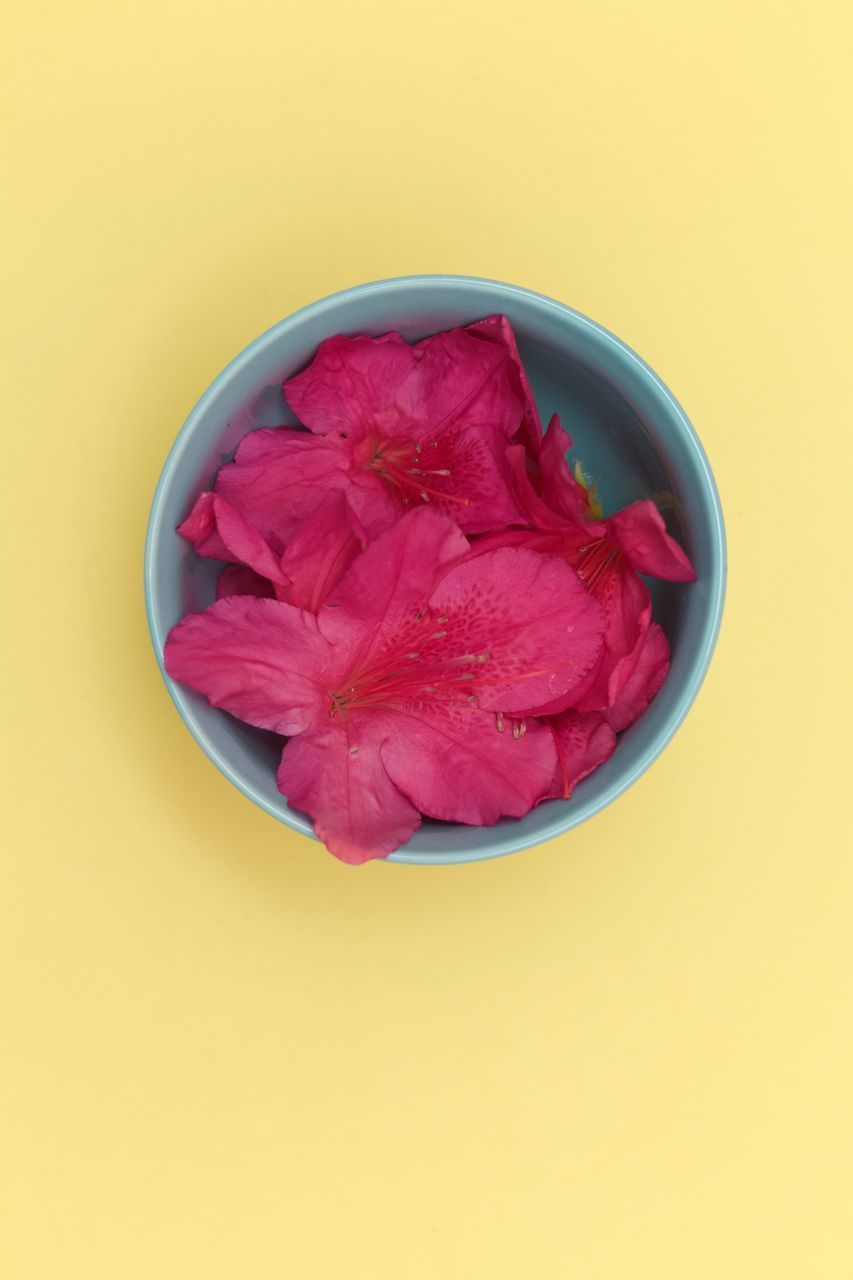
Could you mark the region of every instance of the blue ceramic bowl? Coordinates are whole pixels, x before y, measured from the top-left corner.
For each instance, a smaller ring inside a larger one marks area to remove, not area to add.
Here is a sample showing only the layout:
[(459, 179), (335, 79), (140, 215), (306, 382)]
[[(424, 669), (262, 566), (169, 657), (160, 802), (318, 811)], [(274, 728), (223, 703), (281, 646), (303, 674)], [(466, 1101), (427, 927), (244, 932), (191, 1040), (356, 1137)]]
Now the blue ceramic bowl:
[[(725, 582), (725, 537), (719, 498), (706, 456), (684, 412), (656, 374), (619, 339), (570, 307), (515, 286), (467, 277), (418, 275), (363, 285), (318, 301), (277, 324), (234, 359), (210, 386), (188, 417), (166, 461), (152, 504), (145, 555), (146, 604), (153, 643), (162, 670), (163, 645), (169, 629), (187, 612), (201, 610), (213, 601), (218, 563), (198, 558), (174, 530), (248, 429), (291, 421), (279, 384), (307, 363), (320, 341), (334, 334), (379, 334), (395, 329), (411, 340), (501, 311), (510, 318), (544, 421), (556, 410), (575, 441), (575, 453), (598, 483), (606, 511), (667, 490), (677, 495), (679, 519), (671, 518), (671, 531), (682, 538), (699, 576), (692, 585), (651, 583), (655, 612), (669, 638), (673, 661), (667, 680), (646, 714), (621, 737), (613, 758), (577, 787), (570, 801), (550, 801), (523, 818), (484, 828), (427, 822), (390, 860), (426, 864), (459, 863), (516, 852), (569, 830), (611, 803), (647, 769), (672, 737), (693, 702), (708, 667), (720, 624)], [(217, 767), (248, 797), (274, 817), (310, 837), (314, 834), (306, 815), (291, 809), (274, 784), (281, 743), (273, 735), (246, 727), (163, 674), (172, 698), (193, 736)]]

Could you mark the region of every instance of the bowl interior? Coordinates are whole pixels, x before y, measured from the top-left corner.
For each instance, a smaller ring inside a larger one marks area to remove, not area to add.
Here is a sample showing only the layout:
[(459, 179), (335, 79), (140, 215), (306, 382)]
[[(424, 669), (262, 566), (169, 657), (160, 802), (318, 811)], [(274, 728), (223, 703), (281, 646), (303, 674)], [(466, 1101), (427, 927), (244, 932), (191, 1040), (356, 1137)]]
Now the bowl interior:
[[(572, 454), (598, 482), (605, 511), (667, 491), (675, 495), (678, 507), (667, 516), (670, 530), (687, 547), (700, 578), (691, 586), (650, 582), (655, 613), (671, 641), (672, 665), (668, 679), (647, 713), (621, 737), (614, 757), (576, 788), (571, 800), (548, 802), (523, 818), (483, 829), (429, 822), (392, 859), (413, 862), (462, 861), (495, 856), (535, 844), (579, 823), (611, 801), (651, 763), (683, 719), (707, 669), (719, 622), (724, 582), (724, 541), (718, 498), (705, 456), (682, 410), (654, 373), (627, 347), (587, 318), (555, 302), (510, 286), (458, 277), (423, 277), (381, 282), (328, 298), (287, 319), (256, 341), (220, 375), (190, 415), (166, 463), (152, 510), (146, 555), (146, 593), (153, 640), (159, 660), (168, 630), (185, 614), (212, 603), (220, 564), (202, 559), (173, 530), (248, 429), (293, 422), (281, 392), (281, 381), (306, 364), (320, 340), (337, 333), (376, 335), (397, 328), (409, 340), (502, 311), (512, 322), (544, 422), (556, 411), (575, 442)], [(281, 740), (209, 707), (202, 697), (167, 680), (170, 691), (191, 731), (219, 768), (257, 804), (298, 830), (312, 835), (309, 819), (289, 807), (274, 785)]]

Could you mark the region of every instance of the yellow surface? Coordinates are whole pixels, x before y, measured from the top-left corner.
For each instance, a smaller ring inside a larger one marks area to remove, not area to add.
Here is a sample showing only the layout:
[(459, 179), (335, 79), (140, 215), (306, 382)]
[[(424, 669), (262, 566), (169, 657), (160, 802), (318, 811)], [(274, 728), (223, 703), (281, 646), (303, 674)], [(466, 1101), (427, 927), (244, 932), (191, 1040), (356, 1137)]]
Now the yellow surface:
[[(0, 82), (11, 189), (4, 198), (4, 599), (3, 722), (10, 744), (3, 878), (1, 1275), (9, 1280), (350, 1280), (592, 1280), (836, 1280), (853, 1275), (853, 1080), (850, 801), (850, 478), (851, 470), (849, 5), (842, 3), (466, 3), (149, 0), (144, 4), (19, 2), (7, 16)], [(513, 280), (568, 301), (626, 337), (672, 385), (706, 441), (727, 510), (733, 575), (721, 644), (703, 694), (672, 747), (626, 798), (580, 830), (523, 856), (454, 870), (343, 866), (253, 808), (207, 762), (173, 711), (150, 654), (140, 587), (146, 509), (169, 444), (196, 397), (226, 361), (264, 328), (310, 299), (363, 279), (417, 271), (456, 271)]]

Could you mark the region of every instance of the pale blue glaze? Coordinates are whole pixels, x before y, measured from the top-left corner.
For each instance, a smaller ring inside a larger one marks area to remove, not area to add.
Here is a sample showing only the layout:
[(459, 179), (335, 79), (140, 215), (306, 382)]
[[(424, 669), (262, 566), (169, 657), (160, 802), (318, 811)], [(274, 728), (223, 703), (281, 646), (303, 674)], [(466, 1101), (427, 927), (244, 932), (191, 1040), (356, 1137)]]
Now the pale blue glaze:
[[(379, 334), (396, 328), (411, 340), (500, 311), (511, 319), (544, 421), (557, 410), (588, 473), (598, 478), (606, 511), (666, 489), (675, 492), (681, 504), (681, 525), (670, 525), (686, 546), (700, 577), (695, 584), (652, 584), (656, 615), (669, 635), (673, 658), (668, 680), (646, 714), (622, 737), (612, 759), (577, 787), (571, 801), (551, 801), (524, 817), (482, 829), (428, 822), (391, 860), (438, 865), (484, 859), (521, 850), (573, 828), (612, 802), (655, 760), (683, 720), (706, 674), (720, 625), (726, 577), (725, 535), (719, 497), (705, 453), (683, 410), (656, 374), (623, 342), (585, 316), (553, 300), (515, 286), (467, 277), (425, 276), (386, 280), (357, 287), (318, 301), (277, 324), (233, 360), (208, 389), (188, 417), (166, 461), (152, 504), (146, 544), (144, 575), (147, 611), (154, 648), (162, 669), (163, 644), (170, 627), (186, 613), (206, 607), (213, 599), (218, 563), (200, 559), (173, 530), (247, 429), (289, 421), (279, 383), (307, 362), (321, 340), (334, 334)], [(274, 785), (280, 746), (275, 736), (246, 727), (163, 674), (172, 697), (191, 733), (216, 766), (257, 805), (298, 831), (313, 836), (309, 820), (289, 807)]]

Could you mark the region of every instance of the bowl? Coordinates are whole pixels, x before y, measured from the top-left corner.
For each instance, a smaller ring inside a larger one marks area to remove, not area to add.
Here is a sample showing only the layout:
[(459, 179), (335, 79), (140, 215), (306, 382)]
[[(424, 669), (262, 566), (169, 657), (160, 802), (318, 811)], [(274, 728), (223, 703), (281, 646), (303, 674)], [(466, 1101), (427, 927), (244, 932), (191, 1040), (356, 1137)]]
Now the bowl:
[[(248, 429), (294, 421), (285, 403), (280, 383), (307, 363), (322, 340), (337, 333), (377, 335), (395, 329), (410, 341), (499, 312), (509, 316), (544, 421), (558, 411), (587, 472), (597, 479), (606, 512), (665, 491), (674, 494), (676, 514), (668, 515), (670, 531), (685, 544), (699, 577), (692, 585), (650, 582), (655, 615), (669, 637), (673, 661), (666, 681), (646, 713), (622, 735), (612, 758), (576, 788), (570, 800), (551, 800), (522, 818), (480, 828), (428, 821), (389, 861), (422, 864), (449, 864), (486, 859), (521, 850), (570, 830), (610, 804), (646, 770), (670, 740), (693, 703), (708, 667), (720, 624), (725, 586), (725, 536), (719, 497), (705, 453), (683, 410), (655, 372), (617, 337), (572, 308), (514, 285), (462, 276), (412, 276), (365, 284), (317, 301), (275, 325), (238, 355), (217, 377), (188, 416), (165, 463), (153, 501), (148, 528), (144, 573), (147, 612), (153, 645), (162, 670), (163, 644), (170, 628), (184, 615), (212, 604), (220, 563), (199, 558), (174, 530)], [(210, 707), (204, 698), (163, 674), (170, 694), (192, 735), (216, 766), (254, 803), (292, 828), (313, 838), (310, 819), (288, 805), (274, 783), (281, 740)]]

